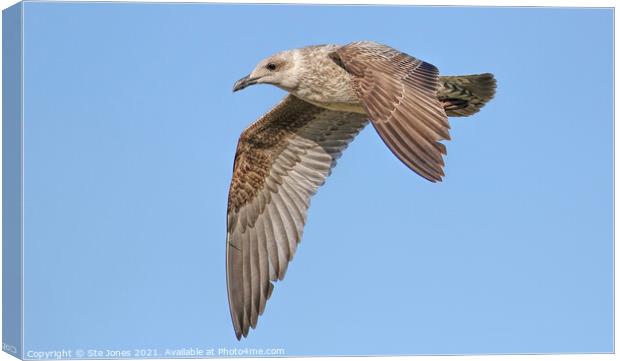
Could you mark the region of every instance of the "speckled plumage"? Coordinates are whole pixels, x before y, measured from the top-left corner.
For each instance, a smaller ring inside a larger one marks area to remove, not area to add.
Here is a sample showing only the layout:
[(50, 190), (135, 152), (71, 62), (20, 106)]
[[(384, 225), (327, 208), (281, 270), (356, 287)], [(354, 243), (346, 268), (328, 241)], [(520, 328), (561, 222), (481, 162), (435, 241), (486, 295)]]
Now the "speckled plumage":
[(406, 166), (431, 182), (442, 181), (446, 148), (440, 141), (450, 139), (448, 116), (467, 116), (475, 113), (495, 95), (495, 80), (491, 74), (440, 77), (434, 66), (384, 45), (371, 42), (355, 42), (344, 46), (322, 45), (280, 52), (260, 62), (252, 73), (238, 81), (234, 87), (235, 91), (253, 84), (263, 83), (275, 85), (291, 93), (269, 112), (247, 128), (239, 137), (228, 201), (227, 234), (227, 279), (230, 310), (236, 337), (247, 336), (250, 328), (255, 328), (273, 289), (273, 283), (282, 279), (301, 239), (310, 200), (329, 175), (337, 160), (348, 145), (370, 120), (386, 145)]
[(315, 105), (333, 110), (342, 111), (350, 111), (364, 114), (365, 112), (355, 92), (350, 73), (340, 66), (334, 60), (333, 54), (343, 47), (334, 45), (320, 45), (299, 49), (294, 58), (299, 61), (300, 66), (296, 69), (304, 80), (297, 88), (292, 90), (291, 93), (296, 96)]

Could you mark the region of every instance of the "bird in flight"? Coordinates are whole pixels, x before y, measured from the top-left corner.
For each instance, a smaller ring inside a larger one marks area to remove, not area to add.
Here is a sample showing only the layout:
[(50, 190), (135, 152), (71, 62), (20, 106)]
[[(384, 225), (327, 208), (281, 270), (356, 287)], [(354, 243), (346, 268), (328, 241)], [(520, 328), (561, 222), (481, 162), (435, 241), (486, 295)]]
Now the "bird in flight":
[(273, 282), (282, 280), (300, 242), (311, 197), (324, 182), (347, 146), (369, 121), (392, 153), (413, 171), (431, 182), (442, 181), (446, 148), (440, 141), (450, 139), (448, 116), (468, 116), (477, 112), (494, 96), (496, 84), (492, 74), (453, 76), (439, 76), (437, 67), (387, 46), (366, 40), (345, 45), (319, 45), (279, 52), (259, 62), (252, 72), (234, 83), (234, 92), (255, 84), (272, 84), (288, 92), (282, 101), (243, 131), (238, 141), (228, 199), (227, 222), (227, 282), (229, 306), (236, 338), (247, 337), (250, 327), (255, 328), (273, 289)]

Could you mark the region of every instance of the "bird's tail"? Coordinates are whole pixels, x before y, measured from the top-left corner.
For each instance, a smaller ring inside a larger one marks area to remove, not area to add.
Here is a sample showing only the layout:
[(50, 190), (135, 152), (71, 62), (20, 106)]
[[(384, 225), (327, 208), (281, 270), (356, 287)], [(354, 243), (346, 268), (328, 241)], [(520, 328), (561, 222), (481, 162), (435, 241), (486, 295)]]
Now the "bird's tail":
[(443, 76), (439, 77), (439, 87), (437, 92), (438, 98), (444, 105), (444, 110), (448, 116), (468, 116), (476, 113), (489, 101), (495, 96), (496, 82), (493, 74), (487, 73), (481, 74), (457, 76)]

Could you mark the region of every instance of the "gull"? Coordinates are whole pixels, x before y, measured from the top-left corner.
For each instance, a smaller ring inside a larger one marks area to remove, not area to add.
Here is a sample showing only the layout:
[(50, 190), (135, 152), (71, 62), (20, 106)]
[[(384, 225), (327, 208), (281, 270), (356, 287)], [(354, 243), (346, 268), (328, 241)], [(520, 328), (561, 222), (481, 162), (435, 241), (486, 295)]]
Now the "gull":
[(343, 45), (318, 45), (279, 52), (259, 62), (253, 72), (234, 83), (233, 92), (255, 84), (272, 84), (289, 93), (278, 104), (243, 131), (238, 140), (228, 198), (227, 223), (227, 283), (229, 307), (236, 338), (247, 337), (250, 327), (254, 329), (272, 293), (274, 282), (282, 280), (300, 242), (311, 198), (324, 183), (339, 157), (353, 139), (370, 121), (385, 144), (398, 159), (417, 174), (432, 182), (442, 181), (446, 148), (440, 141), (450, 139), (448, 116), (468, 116), (477, 112), (494, 96), (496, 84), (493, 75), (488, 73), (462, 76), (439, 76), (437, 67), (388, 46), (369, 41), (360, 41)]

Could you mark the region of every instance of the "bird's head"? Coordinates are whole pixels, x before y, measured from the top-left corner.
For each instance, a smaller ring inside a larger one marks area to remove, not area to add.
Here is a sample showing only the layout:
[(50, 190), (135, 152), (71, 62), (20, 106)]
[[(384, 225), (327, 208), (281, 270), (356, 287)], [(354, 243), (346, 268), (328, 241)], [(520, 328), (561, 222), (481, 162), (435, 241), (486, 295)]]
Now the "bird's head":
[(253, 71), (248, 75), (238, 80), (233, 87), (233, 92), (243, 89), (251, 85), (258, 84), (271, 84), (279, 87), (285, 90), (290, 91), (294, 90), (298, 85), (298, 78), (295, 71), (296, 65), (296, 50), (290, 50), (277, 53), (260, 61)]

